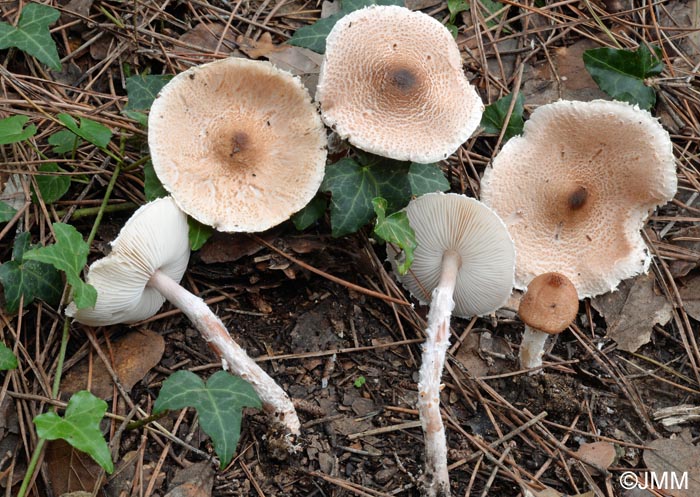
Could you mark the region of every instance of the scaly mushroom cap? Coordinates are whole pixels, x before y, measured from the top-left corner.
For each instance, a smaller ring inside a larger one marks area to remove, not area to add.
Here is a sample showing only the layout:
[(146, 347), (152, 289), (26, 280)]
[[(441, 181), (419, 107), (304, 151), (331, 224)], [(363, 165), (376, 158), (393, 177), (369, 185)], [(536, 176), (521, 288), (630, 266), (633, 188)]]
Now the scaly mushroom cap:
[(315, 106), (300, 80), (266, 62), (233, 57), (191, 68), (172, 79), (161, 91), (150, 110), (148, 138), (154, 169), (159, 179), (184, 211), (199, 221), (222, 231), (233, 232), (263, 231), (284, 221), (308, 203), (318, 190), (323, 177), (326, 158), (326, 133)]
[(517, 255), (516, 287), (523, 290), (536, 275), (552, 271), (559, 271), (573, 282), (581, 299), (614, 290), (620, 281), (647, 270), (651, 259), (639, 232), (650, 212), (673, 198), (677, 187), (674, 157), (669, 135), (649, 113), (627, 103), (597, 100), (589, 102), (561, 101), (539, 107), (526, 122), (523, 135), (510, 140), (493, 160), (492, 167), (487, 169), (482, 180), (481, 199), (503, 218), (515, 242)]
[(579, 303), (576, 289), (571, 281), (560, 273), (551, 272), (539, 275), (532, 280), (521, 300), (518, 312), (522, 321), (532, 328), (550, 334), (558, 334), (569, 326), (575, 319), (578, 311)]
[(177, 206), (170, 196), (153, 201), (139, 208), (126, 223), (115, 240), (111, 244), (112, 249), (110, 254), (92, 264), (86, 278), (87, 283), (95, 287), (98, 295), (95, 307), (79, 309), (72, 302), (66, 309), (66, 314), (77, 321), (90, 326), (103, 326), (121, 323), (131, 323), (152, 317), (160, 308), (166, 299), (157, 291), (145, 285), (158, 269), (177, 282), (181, 280), (187, 267), (189, 256), (188, 225), (186, 216)]
[(342, 137), (361, 149), (390, 158), (427, 163), (445, 159), (464, 143), (479, 125), (484, 108), (481, 99), (465, 77), (458, 47), (450, 32), (431, 16), (396, 6), (372, 6), (355, 11), (340, 19), (327, 37), (325, 57), (321, 68), (316, 96), (320, 103), (324, 121)]
[(457, 194), (430, 193), (412, 200), (405, 209), (411, 226), (415, 232), (417, 244), (411, 269), (404, 275), (399, 275), (397, 270), (396, 251), (388, 244), (388, 256), (398, 280), (422, 303), (427, 303), (440, 279), (443, 254), (450, 249), (457, 252), (461, 259), (461, 266), (458, 273), (454, 295), (455, 306), (453, 314), (462, 317), (487, 314), (496, 310), (506, 302), (512, 290), (515, 256), (513, 243), (503, 222), (494, 212), (477, 200)]

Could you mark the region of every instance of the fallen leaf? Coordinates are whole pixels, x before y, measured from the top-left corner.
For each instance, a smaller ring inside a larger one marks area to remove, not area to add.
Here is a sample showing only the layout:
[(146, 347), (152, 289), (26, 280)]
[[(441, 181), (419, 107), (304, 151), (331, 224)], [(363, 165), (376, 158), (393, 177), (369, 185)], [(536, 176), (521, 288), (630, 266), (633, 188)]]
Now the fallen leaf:
[[(244, 257), (250, 256), (255, 254), (265, 247), (252, 238), (244, 234), (231, 234), (215, 232), (205, 245), (198, 251), (198, 257), (206, 264), (234, 262)], [(270, 242), (274, 240), (279, 231), (276, 228), (259, 235), (265, 241)]]
[[(667, 485), (664, 489), (671, 497), (697, 497), (700, 493), (700, 448), (676, 438), (677, 439), (658, 439), (648, 444), (651, 449), (644, 450), (643, 459), (649, 469), (656, 475), (657, 479), (661, 479), (663, 475), (667, 476)], [(687, 485), (673, 485), (681, 480), (687, 473)], [(644, 473), (639, 478), (640, 483), (644, 483)], [(681, 489), (674, 488), (678, 486), (686, 487)], [(653, 479), (649, 478), (649, 484)]]
[(526, 497), (595, 497), (595, 492), (591, 491), (584, 494), (568, 495), (563, 494), (549, 487), (545, 487), (545, 489), (539, 491), (535, 491), (527, 488), (523, 490), (523, 496)]
[(293, 46), (285, 46), (284, 49), (268, 54), (268, 60), (280, 69), (286, 70), (299, 77), (304, 85), (309, 91), (312, 97), (315, 95), (316, 88), (318, 81), (318, 75), (320, 71), (320, 64), (323, 59), (322, 55), (305, 48)]
[[(77, 450), (62, 439), (47, 442), (45, 460), (51, 485), (54, 495), (61, 495), (68, 492), (85, 491), (92, 491), (102, 471), (101, 467), (87, 454)], [(101, 489), (97, 495), (105, 496)]]
[(173, 478), (168, 492), (164, 497), (209, 497), (211, 496), (215, 472), (210, 462), (206, 461), (202, 461), (183, 469), (178, 470)]
[(479, 377), (503, 373), (509, 368), (512, 359), (514, 359), (513, 352), (506, 340), (498, 336), (494, 336), (489, 332), (479, 333), (471, 332), (461, 345), (458, 350), (455, 358), (469, 371), (472, 376)]
[(616, 341), (620, 350), (634, 352), (643, 345), (649, 342), (653, 326), (658, 323), (664, 325), (672, 318), (672, 306), (663, 295), (657, 294), (654, 288), (654, 274), (645, 274), (622, 282), (617, 291), (608, 293), (591, 300), (592, 306), (604, 317), (607, 324), (607, 337)]
[(685, 311), (695, 320), (700, 321), (700, 272), (698, 273), (693, 273), (687, 278), (682, 279), (678, 283), (679, 294), (682, 300)]
[[(191, 46), (189, 47), (178, 47), (180, 52), (189, 53), (195, 53), (199, 52), (214, 53), (219, 45), (219, 52), (229, 53), (234, 51), (236, 44), (235, 36), (230, 28), (227, 31), (226, 25), (218, 23), (207, 23), (201, 22), (192, 29), (180, 36), (178, 40)], [(224, 35), (225, 29), (226, 34), (222, 42), (220, 41)]]
[[(165, 344), (163, 337), (151, 330), (137, 330), (128, 333), (117, 341), (112, 343), (113, 359), (112, 366), (124, 388), (128, 391), (145, 376), (147, 372), (159, 363), (164, 352)], [(112, 379), (102, 361), (95, 354), (93, 358), (91, 392), (96, 396), (103, 399), (111, 398), (113, 391)], [(87, 356), (68, 371), (61, 385), (62, 392), (69, 395), (73, 393), (87, 388), (89, 365)]]
[(615, 463), (617, 456), (615, 446), (611, 443), (605, 442), (584, 443), (575, 453), (579, 457), (585, 462), (589, 463), (602, 468), (608, 468)]
[(258, 40), (240, 35), (235, 39), (241, 51), (253, 59), (258, 59), (262, 57), (266, 57), (273, 52), (283, 50), (284, 46), (275, 45), (272, 40), (271, 34), (267, 31), (262, 34)]
[(679, 230), (670, 240), (672, 244), (687, 250), (686, 255), (697, 258), (693, 261), (687, 260), (672, 260), (669, 264), (669, 268), (673, 277), (683, 277), (685, 276), (700, 265), (700, 226), (693, 226)]
[[(146, 486), (153, 476), (154, 470), (157, 462), (153, 461), (139, 465), (139, 473), (136, 472), (140, 452), (136, 451), (130, 451), (122, 455), (116, 465), (115, 471), (110, 477), (104, 488), (105, 497), (123, 497), (131, 495), (131, 489), (139, 487), (134, 487), (135, 479), (140, 477), (140, 483)], [(161, 471), (156, 477), (155, 488), (160, 488), (165, 478), (165, 473)], [(138, 481), (135, 485), (139, 485)]]

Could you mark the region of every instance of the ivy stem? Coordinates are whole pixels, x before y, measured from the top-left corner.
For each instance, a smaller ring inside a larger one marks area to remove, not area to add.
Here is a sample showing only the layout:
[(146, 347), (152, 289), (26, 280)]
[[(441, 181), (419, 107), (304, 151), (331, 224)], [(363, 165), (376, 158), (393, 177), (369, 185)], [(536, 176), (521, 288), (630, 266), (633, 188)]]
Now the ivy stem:
[(121, 168), (121, 163), (117, 162), (114, 172), (107, 187), (102, 203), (99, 208), (91, 231), (88, 237), (87, 242), (88, 246), (91, 246), (104, 213), (120, 172)]
[[(76, 209), (71, 216), (71, 220), (88, 217), (96, 215), (101, 211), (104, 213), (111, 212), (119, 212), (137, 209), (137, 205), (132, 202), (122, 202), (124, 203), (112, 204), (103, 207), (102, 205), (94, 207), (87, 207)], [(66, 214), (67, 210), (57, 211), (57, 216), (62, 217)]]

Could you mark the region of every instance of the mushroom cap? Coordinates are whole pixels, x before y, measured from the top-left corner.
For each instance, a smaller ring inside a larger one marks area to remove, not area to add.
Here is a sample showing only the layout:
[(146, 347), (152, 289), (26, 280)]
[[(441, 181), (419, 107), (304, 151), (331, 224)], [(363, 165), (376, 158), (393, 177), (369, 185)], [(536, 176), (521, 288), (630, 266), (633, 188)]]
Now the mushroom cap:
[(246, 232), (263, 231), (284, 221), (307, 204), (316, 193), (322, 181), (326, 159), (326, 133), (315, 105), (299, 79), (267, 62), (235, 58), (229, 58), (190, 68), (173, 78), (161, 91), (152, 106), (149, 117), (148, 138), (153, 166), (158, 177), (180, 208), (200, 222), (226, 232)]
[(482, 101), (465, 76), (458, 47), (450, 32), (439, 22), (430, 16), (398, 6), (371, 6), (353, 12), (339, 19), (327, 38), (325, 55), (320, 72), (316, 95), (321, 107), (323, 120), (343, 138), (359, 148), (386, 157), (423, 163), (435, 162), (446, 158), (468, 139), (480, 123), (484, 108)]
[(518, 312), (522, 321), (533, 329), (550, 334), (558, 334), (568, 327), (575, 319), (579, 308), (578, 294), (572, 282), (563, 274), (555, 272), (549, 272), (537, 276), (529, 284), (526, 291), (521, 300)]
[(115, 240), (111, 244), (111, 254), (91, 264), (85, 281), (96, 288), (98, 295), (95, 307), (79, 309), (72, 302), (66, 309), (66, 314), (77, 321), (90, 326), (102, 326), (120, 323), (131, 323), (152, 317), (166, 300), (158, 291), (146, 285), (157, 269), (161, 271), (177, 282), (181, 280), (187, 267), (190, 254), (187, 217), (177, 206), (171, 197), (165, 197), (141, 206), (126, 223)]
[(648, 270), (651, 258), (639, 232), (650, 212), (673, 198), (677, 187), (674, 156), (669, 135), (649, 112), (623, 102), (595, 100), (590, 102), (560, 101), (539, 107), (525, 124), (523, 135), (509, 140), (487, 169), (482, 180), (481, 199), (503, 218), (515, 242), (517, 255), (516, 272), (516, 288), (523, 290), (536, 275), (556, 270), (568, 277), (576, 287), (579, 297), (584, 298), (614, 290), (622, 280)]
[(443, 255), (448, 250), (456, 251), (461, 257), (461, 265), (458, 273), (453, 297), (455, 304), (453, 315), (464, 317), (491, 313), (503, 305), (512, 291), (515, 256), (513, 243), (503, 222), (493, 211), (477, 200), (458, 194), (430, 193), (412, 200), (404, 210), (415, 233), (417, 245), (412, 266), (404, 276), (397, 272), (397, 252), (388, 244), (388, 255), (396, 276), (415, 298), (424, 304), (430, 300), (432, 292), (440, 280)]

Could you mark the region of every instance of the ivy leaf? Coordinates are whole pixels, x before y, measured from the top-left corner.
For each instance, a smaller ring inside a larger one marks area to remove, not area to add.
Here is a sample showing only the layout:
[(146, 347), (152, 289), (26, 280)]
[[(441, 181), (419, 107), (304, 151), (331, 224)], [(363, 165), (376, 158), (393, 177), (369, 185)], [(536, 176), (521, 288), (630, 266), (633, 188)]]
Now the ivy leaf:
[(327, 167), (325, 176), (320, 191), (330, 191), (332, 195), (330, 209), (332, 233), (333, 237), (339, 237), (356, 231), (371, 220), (374, 215), (372, 200), (376, 197), (382, 197), (387, 200), (389, 208), (393, 210), (403, 207), (410, 197), (410, 188), (407, 177), (408, 164), (394, 161), (376, 161), (367, 165), (361, 165), (351, 159), (345, 158), (334, 164)]
[(136, 121), (140, 125), (145, 128), (148, 124), (148, 116), (144, 112), (138, 111), (134, 111), (124, 110), (123, 113), (125, 116)]
[(75, 448), (90, 455), (107, 473), (112, 473), (114, 469), (110, 452), (99, 426), (107, 410), (107, 403), (87, 391), (78, 391), (70, 398), (63, 417), (53, 412), (48, 412), (37, 416), (33, 419), (39, 437), (49, 440), (63, 439)]
[(199, 250), (214, 233), (214, 229), (207, 225), (201, 223), (190, 217), (188, 217), (189, 230), (188, 235), (190, 247), (192, 251)]
[(317, 194), (305, 207), (293, 215), (291, 218), (297, 230), (301, 231), (309, 227), (322, 217), (328, 205), (328, 201), (324, 195)]
[(60, 113), (55, 117), (62, 123), (72, 132), (76, 135), (101, 148), (106, 148), (112, 137), (112, 132), (108, 127), (89, 119), (82, 117), (79, 118), (80, 122), (79, 128), (74, 118), (68, 114)]
[[(35, 135), (37, 130), (36, 126), (30, 125), (25, 128), (25, 124), (29, 121), (29, 117), (22, 115), (15, 115), (0, 120), (0, 145), (4, 145), (23, 141)], [(2, 27), (2, 23), (0, 23), (0, 28)]]
[(49, 26), (59, 18), (60, 14), (58, 10), (39, 3), (29, 3), (24, 6), (16, 27), (4, 22), (0, 23), (0, 50), (15, 47), (34, 57), (54, 70), (61, 70), (60, 60), (55, 43), (51, 37)]
[(12, 260), (0, 265), (0, 282), (3, 286), (4, 290), (6, 310), (10, 313), (17, 312), (22, 296), (24, 296), (24, 306), (30, 305), (37, 298), (53, 305), (59, 302), (64, 286), (60, 273), (50, 265), (39, 262), (24, 259), (25, 254), (30, 248), (29, 233), (25, 232), (17, 235), (13, 248)]
[(154, 414), (162, 411), (193, 407), (197, 410), (201, 427), (212, 439), (216, 453), (220, 459), (222, 469), (230, 462), (235, 452), (240, 434), (242, 411), (243, 407), (261, 408), (260, 400), (251, 386), (242, 379), (224, 371), (220, 371), (211, 376), (206, 383), (194, 373), (187, 371), (177, 371), (164, 381), (153, 409)]
[(7, 203), (0, 201), (0, 223), (6, 222), (12, 219), (17, 212), (17, 210)]
[(81, 280), (80, 274), (87, 262), (89, 248), (82, 236), (73, 226), (62, 223), (53, 223), (53, 227), (56, 237), (56, 243), (45, 247), (31, 249), (24, 254), (24, 259), (50, 264), (55, 268), (64, 272), (73, 292), (73, 298), (78, 309), (95, 306), (97, 295), (95, 288)]
[[(487, 106), (482, 117), (481, 125), (487, 133), (500, 134), (501, 130), (505, 124), (506, 117), (511, 104), (513, 93), (503, 97), (492, 104)], [(524, 100), (521, 93), (517, 98), (505, 132), (503, 139), (507, 140), (522, 133), (524, 124), (523, 114), (524, 108)]]
[(373, 233), (387, 242), (396, 245), (403, 250), (403, 260), (398, 266), (398, 270), (401, 275), (405, 274), (412, 264), (414, 258), (414, 254), (417, 244), (414, 230), (411, 227), (406, 212), (402, 211), (396, 212), (386, 217), (387, 202), (384, 198), (379, 197), (372, 200), (373, 207), (377, 217)]
[[(70, 187), (71, 180), (69, 176), (55, 175), (37, 175), (35, 179), (40, 193), (43, 200), (47, 205), (55, 202), (64, 196)], [(47, 163), (39, 166), (38, 170), (41, 172), (63, 172), (56, 163)], [(33, 202), (38, 203), (36, 192), (33, 193)]]
[(150, 160), (145, 163), (143, 168), (144, 174), (144, 193), (147, 201), (149, 202), (159, 198), (168, 196), (169, 194), (158, 178), (155, 172), (151, 161)]
[(664, 70), (664, 65), (660, 58), (660, 52), (659, 48), (654, 48), (655, 54), (650, 51), (644, 44), (635, 51), (607, 48), (601, 48), (586, 50), (583, 55), (584, 66), (600, 88), (614, 99), (638, 105), (641, 109), (650, 110), (656, 102), (656, 93), (654, 89), (645, 85), (644, 79), (660, 74)]
[(440, 168), (435, 163), (431, 164), (411, 163), (408, 173), (408, 180), (412, 196), (418, 196), (439, 191), (443, 192), (450, 189), (450, 185)]
[(56, 132), (47, 138), (48, 143), (53, 146), (53, 153), (61, 155), (70, 152), (72, 152), (82, 144), (82, 140), (70, 130), (65, 129)]
[[(471, 4), (465, 0), (448, 0), (447, 4), (450, 15), (449, 24), (454, 25), (457, 15), (462, 12), (469, 11), (471, 7)], [(503, 8), (503, 5), (493, 0), (480, 0), (480, 4), (487, 10), (488, 14), (483, 17), (489, 17)], [(487, 22), (487, 26), (492, 27), (498, 24), (498, 21), (502, 14)]]
[(465, 0), (448, 0), (447, 3), (448, 9), (450, 13), (450, 18), (449, 23), (454, 24), (457, 15), (462, 12), (470, 10), (470, 4)]
[(172, 77), (171, 75), (135, 75), (126, 79), (126, 86), (128, 101), (124, 111), (149, 110), (158, 93)]
[(18, 368), (18, 362), (16, 357), (13, 353), (11, 349), (6, 346), (3, 342), (0, 342), (0, 370), (10, 370)]

